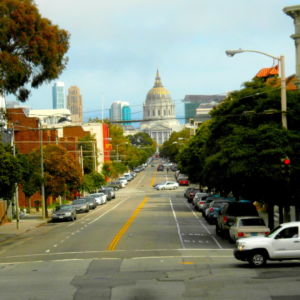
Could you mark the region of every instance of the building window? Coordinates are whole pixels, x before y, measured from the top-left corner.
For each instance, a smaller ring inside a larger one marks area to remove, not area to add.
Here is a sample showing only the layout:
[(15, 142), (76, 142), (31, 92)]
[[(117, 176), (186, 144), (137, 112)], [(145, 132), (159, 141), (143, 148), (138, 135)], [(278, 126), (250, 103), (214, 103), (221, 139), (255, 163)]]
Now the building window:
[(153, 109), (153, 116), (155, 116), (155, 111)]
[(169, 109), (169, 115), (171, 115), (171, 111)]
[(158, 110), (158, 115), (160, 115), (160, 110)]
[(166, 110), (164, 110), (164, 115), (166, 115)]
[(148, 116), (150, 116), (150, 111), (148, 111)]

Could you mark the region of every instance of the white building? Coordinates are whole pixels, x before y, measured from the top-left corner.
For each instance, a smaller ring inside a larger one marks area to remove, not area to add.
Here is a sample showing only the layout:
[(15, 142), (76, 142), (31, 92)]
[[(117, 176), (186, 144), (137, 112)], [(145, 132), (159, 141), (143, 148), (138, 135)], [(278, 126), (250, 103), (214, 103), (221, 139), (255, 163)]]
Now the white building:
[(183, 129), (183, 126), (181, 126), (176, 118), (175, 111), (175, 105), (168, 90), (163, 87), (160, 76), (159, 77), (159, 72), (157, 69), (157, 74), (155, 79), (155, 83), (152, 89), (147, 93), (146, 100), (143, 106), (143, 120), (140, 124), (140, 129), (145, 132), (149, 134), (152, 139), (155, 140), (158, 145), (162, 144), (169, 139), (172, 132), (175, 131), (179, 131)]
[(52, 88), (53, 107), (53, 109), (65, 109), (65, 87), (63, 82), (56, 82)]
[(45, 124), (51, 125), (61, 123), (67, 123), (67, 124), (71, 122), (71, 113), (69, 109), (48, 109), (46, 110), (30, 110), (29, 115), (29, 117), (35, 117), (39, 118), (42, 123), (42, 125), (47, 125)]

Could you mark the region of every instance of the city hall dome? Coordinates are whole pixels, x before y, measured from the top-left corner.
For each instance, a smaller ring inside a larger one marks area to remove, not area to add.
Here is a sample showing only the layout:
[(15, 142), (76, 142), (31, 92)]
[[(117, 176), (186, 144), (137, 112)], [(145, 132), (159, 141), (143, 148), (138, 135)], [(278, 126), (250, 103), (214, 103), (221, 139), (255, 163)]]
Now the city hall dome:
[(169, 91), (163, 87), (159, 73), (158, 69), (157, 72), (154, 85), (152, 89), (147, 93), (146, 100), (146, 104), (154, 104), (154, 103), (158, 104), (160, 100), (166, 101), (167, 100), (172, 101), (172, 99)]

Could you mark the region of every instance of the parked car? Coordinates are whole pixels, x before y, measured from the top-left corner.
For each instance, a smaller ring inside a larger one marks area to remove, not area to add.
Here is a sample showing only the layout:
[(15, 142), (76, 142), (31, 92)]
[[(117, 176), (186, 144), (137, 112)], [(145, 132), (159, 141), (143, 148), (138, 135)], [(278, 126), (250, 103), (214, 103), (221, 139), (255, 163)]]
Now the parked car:
[(164, 171), (164, 166), (163, 165), (159, 165), (157, 168), (157, 171)]
[(138, 175), (134, 172), (130, 172), (130, 175), (134, 178)]
[(243, 238), (255, 236), (267, 236), (270, 232), (270, 230), (266, 225), (263, 218), (261, 217), (237, 217), (235, 220), (234, 224), (230, 227), (229, 232), (229, 238), (230, 242), (235, 243), (238, 239)]
[(52, 222), (54, 222), (60, 220), (68, 220), (72, 221), (76, 220), (76, 209), (70, 205), (58, 205), (53, 209), (52, 216)]
[(290, 222), (288, 223), (281, 224), (270, 232), (266, 237), (262, 236), (256, 236), (249, 238), (242, 238), (237, 241), (236, 247), (234, 250), (234, 257), (239, 260), (244, 261), (248, 261), (252, 266), (257, 267), (261, 267), (265, 265), (268, 259), (271, 261), (276, 260), (282, 261), (285, 260), (300, 260), (300, 246), (299, 248), (300, 240), (299, 230), (300, 228), (300, 222)]
[(106, 200), (109, 201), (112, 199), (111, 192), (107, 189), (100, 189), (99, 188), (98, 193), (103, 193), (107, 196)]
[(125, 177), (127, 181), (131, 181), (135, 178), (131, 176), (130, 173), (124, 173), (124, 177)]
[(235, 202), (237, 203), (229, 203), (224, 206), (218, 217), (216, 227), (216, 234), (221, 236), (222, 237), (228, 236), (230, 227), (233, 225), (236, 217), (247, 216), (252, 216), (257, 217), (258, 213), (255, 206), (251, 203), (241, 203)]
[(201, 192), (200, 188), (193, 188), (189, 193), (187, 199), (190, 204), (192, 202), (195, 195), (197, 193)]
[(104, 186), (106, 187), (103, 187), (103, 189), (108, 190), (110, 191), (112, 199), (115, 199), (115, 192), (113, 188), (108, 187)]
[(86, 199), (88, 201), (89, 205), (89, 209), (95, 209), (97, 207), (97, 203), (95, 199), (92, 197), (84, 197), (84, 199)]
[(188, 198), (188, 193), (193, 189), (195, 188), (193, 187), (188, 187), (190, 188), (186, 188), (184, 191), (184, 197), (187, 198)]
[(174, 172), (178, 170), (178, 167), (174, 165), (170, 167), (170, 170)]
[(106, 198), (107, 200), (107, 196), (103, 193), (93, 193), (95, 194), (90, 194), (89, 196), (94, 198), (98, 204), (98, 205), (105, 204), (107, 202)]
[(196, 192), (194, 197), (192, 201), (192, 204), (195, 208), (196, 203), (201, 197), (206, 196), (210, 196), (206, 193), (202, 192)]
[[(205, 204), (206, 199), (210, 196), (206, 195), (204, 196), (200, 194), (197, 198), (197, 201), (194, 201), (195, 205), (194, 204), (194, 209), (200, 212), (204, 211), (203, 210), (203, 208)], [(194, 196), (196, 197), (198, 193)]]
[(137, 167), (132, 170), (137, 173), (138, 173), (142, 171), (140, 168)]
[(72, 205), (71, 203), (72, 207), (76, 210), (76, 213), (81, 212), (89, 212), (90, 208), (89, 210), (89, 204), (87, 200), (83, 198), (79, 198), (81, 199), (77, 199), (73, 200)]
[(214, 196), (210, 196), (208, 197), (207, 197), (204, 204), (202, 208), (202, 215), (205, 219), (206, 213), (206, 211), (210, 204), (215, 198)]
[(128, 183), (126, 178), (124, 177), (119, 177), (119, 180), (120, 182), (125, 184), (126, 186), (127, 184)]
[(174, 176), (177, 180), (177, 177), (180, 172), (181, 171), (177, 169), (174, 174)]
[(211, 202), (206, 212), (206, 220), (209, 224), (213, 224), (217, 222), (216, 221), (219, 215), (219, 210), (226, 204), (231, 202), (232, 201), (228, 200), (217, 198)]
[(178, 183), (170, 181), (167, 181), (163, 183), (156, 186), (155, 188), (158, 190), (174, 190), (178, 188)]
[(112, 182), (108, 182), (106, 185), (106, 187), (108, 187), (112, 188), (116, 191), (118, 191), (121, 187), (122, 189), (122, 185), (120, 181), (110, 181)]
[(176, 178), (177, 182), (179, 182), (180, 178), (186, 178), (187, 176), (185, 174), (179, 173)]
[(189, 184), (188, 178), (186, 177), (181, 177), (181, 179), (180, 177), (178, 181), (179, 185), (180, 186), (184, 185), (188, 186)]
[(156, 165), (155, 164), (151, 164), (151, 167), (156, 167)]

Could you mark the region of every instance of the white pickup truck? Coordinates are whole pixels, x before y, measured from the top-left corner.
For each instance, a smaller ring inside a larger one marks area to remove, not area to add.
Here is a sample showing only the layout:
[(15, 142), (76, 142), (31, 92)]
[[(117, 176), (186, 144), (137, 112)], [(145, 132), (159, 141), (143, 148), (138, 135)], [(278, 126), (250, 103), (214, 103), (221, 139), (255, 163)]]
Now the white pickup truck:
[(239, 239), (234, 250), (234, 255), (236, 259), (243, 261), (248, 261), (252, 266), (256, 267), (260, 267), (265, 265), (268, 260), (275, 260), (279, 261), (288, 260), (300, 260), (300, 235), (299, 237), (300, 222), (291, 222), (289, 223), (285, 223), (280, 225), (271, 231), (267, 236), (263, 237), (252, 237)]

